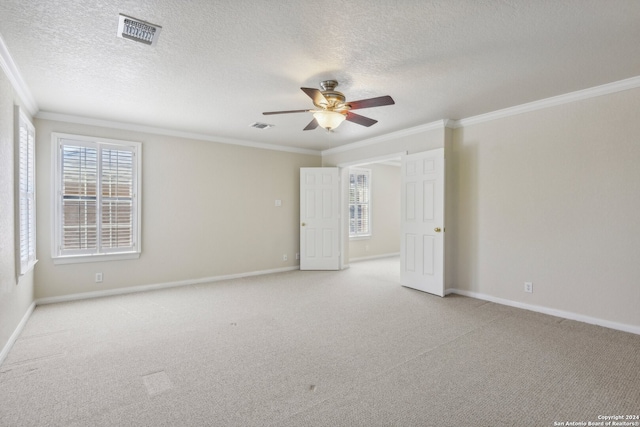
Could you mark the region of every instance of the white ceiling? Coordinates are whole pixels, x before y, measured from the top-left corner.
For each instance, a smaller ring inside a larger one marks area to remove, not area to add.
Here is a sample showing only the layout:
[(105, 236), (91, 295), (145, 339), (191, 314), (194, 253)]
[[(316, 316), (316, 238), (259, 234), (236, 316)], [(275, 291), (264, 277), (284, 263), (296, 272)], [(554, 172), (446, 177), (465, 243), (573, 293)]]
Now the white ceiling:
[[(40, 111), (122, 122), (224, 138), (321, 150), (444, 119), (461, 119), (640, 75), (640, 0), (443, 0), (342, 0), (338, 1), (178, 0), (2, 0), (0, 7), (0, 32)], [(397, 105), (358, 110), (360, 114), (380, 121), (369, 129), (347, 121), (333, 133), (302, 130), (312, 118), (310, 113), (262, 116), (263, 111), (313, 108), (311, 101), (299, 88), (315, 87), (324, 79), (337, 79), (348, 101), (391, 94)], [(119, 12), (162, 26), (159, 42), (152, 47), (116, 37)], [(260, 130), (248, 127), (256, 121), (274, 124), (275, 128)]]

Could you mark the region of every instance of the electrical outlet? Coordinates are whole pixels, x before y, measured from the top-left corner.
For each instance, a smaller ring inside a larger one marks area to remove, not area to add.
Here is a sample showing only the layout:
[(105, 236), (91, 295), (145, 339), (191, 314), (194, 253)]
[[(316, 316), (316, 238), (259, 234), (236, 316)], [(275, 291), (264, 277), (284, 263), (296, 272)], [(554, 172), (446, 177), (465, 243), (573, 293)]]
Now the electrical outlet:
[(100, 283), (103, 282), (103, 273), (100, 272), (95, 274), (95, 281), (96, 283)]
[(283, 261), (287, 261), (288, 259), (288, 258), (287, 254), (284, 254), (283, 257)]
[(532, 282), (525, 282), (524, 285), (524, 291), (528, 293), (532, 293), (533, 291), (533, 289)]

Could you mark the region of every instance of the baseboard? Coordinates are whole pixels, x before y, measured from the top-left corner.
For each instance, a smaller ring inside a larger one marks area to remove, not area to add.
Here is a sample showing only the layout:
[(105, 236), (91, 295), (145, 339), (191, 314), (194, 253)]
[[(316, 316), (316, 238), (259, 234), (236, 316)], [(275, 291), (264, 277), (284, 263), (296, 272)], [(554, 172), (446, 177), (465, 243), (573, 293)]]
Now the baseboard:
[(392, 257), (396, 257), (401, 256), (399, 252), (395, 253), (390, 253), (386, 254), (369, 256), (365, 257), (351, 258), (350, 257), (349, 262), (354, 262), (370, 260), (385, 258)]
[(30, 317), (36, 305), (35, 301), (31, 303), (31, 304), (26, 311), (21, 320), (0, 353), (0, 364), (1, 366), (7, 356), (13, 345), (20, 335), (22, 331)]
[(501, 298), (494, 297), (486, 294), (458, 289), (453, 288), (445, 290), (445, 295), (452, 294), (456, 294), (492, 302), (513, 307), (524, 309), (549, 315), (582, 322), (640, 335), (640, 326), (637, 326), (605, 320), (572, 312), (554, 309), (546, 307), (518, 302)]
[(100, 291), (72, 294), (54, 297), (48, 297), (36, 299), (35, 304), (40, 305), (103, 297), (119, 295), (171, 288), (199, 284), (215, 282), (226, 280), (248, 277), (269, 274), (298, 270), (299, 266), (257, 271), (227, 275), (207, 277), (188, 280), (136, 286), (132, 287), (112, 289)]

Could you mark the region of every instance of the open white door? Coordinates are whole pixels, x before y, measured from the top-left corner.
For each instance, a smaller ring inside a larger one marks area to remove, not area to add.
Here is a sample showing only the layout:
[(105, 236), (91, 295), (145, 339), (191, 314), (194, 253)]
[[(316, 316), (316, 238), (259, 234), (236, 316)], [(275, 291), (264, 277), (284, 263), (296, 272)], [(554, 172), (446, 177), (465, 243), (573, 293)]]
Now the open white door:
[(402, 157), (401, 224), (401, 285), (440, 296), (444, 296), (444, 173), (445, 165), (443, 148), (406, 156)]
[(340, 257), (339, 248), (339, 220), (340, 216), (339, 195), (339, 168), (300, 168), (300, 270), (338, 270)]

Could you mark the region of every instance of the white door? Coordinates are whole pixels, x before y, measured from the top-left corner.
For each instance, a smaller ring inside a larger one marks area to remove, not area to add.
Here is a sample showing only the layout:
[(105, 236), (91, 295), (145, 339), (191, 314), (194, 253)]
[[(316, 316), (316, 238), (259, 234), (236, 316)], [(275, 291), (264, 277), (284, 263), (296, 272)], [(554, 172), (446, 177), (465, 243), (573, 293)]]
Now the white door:
[(339, 192), (339, 168), (300, 168), (300, 270), (338, 270), (340, 257), (339, 248), (339, 223), (340, 219)]
[(444, 297), (444, 168), (444, 148), (415, 154), (402, 156), (401, 223), (401, 285)]

